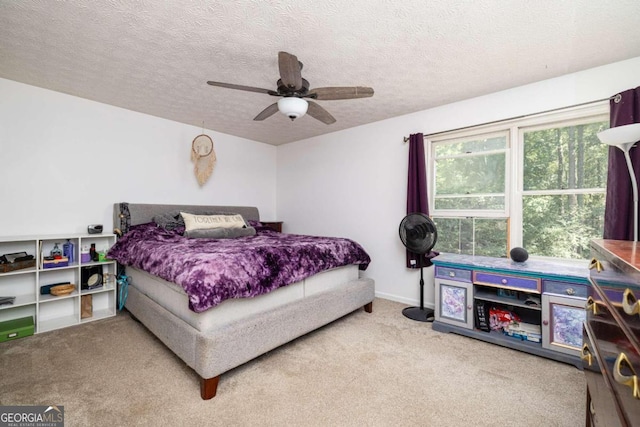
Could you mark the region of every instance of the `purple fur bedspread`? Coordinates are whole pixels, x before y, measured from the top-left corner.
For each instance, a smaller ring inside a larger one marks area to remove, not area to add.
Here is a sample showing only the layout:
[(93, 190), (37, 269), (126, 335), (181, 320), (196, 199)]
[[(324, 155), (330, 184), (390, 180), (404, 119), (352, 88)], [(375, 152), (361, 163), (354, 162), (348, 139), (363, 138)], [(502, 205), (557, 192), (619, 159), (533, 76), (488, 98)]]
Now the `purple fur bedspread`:
[(182, 237), (181, 230), (168, 231), (152, 223), (132, 227), (108, 252), (108, 258), (113, 259), (124, 265), (136, 267), (161, 278), (182, 285), (189, 298), (189, 307), (192, 311), (201, 312), (213, 307), (227, 299), (254, 297), (301, 280), (325, 270), (350, 264), (358, 264), (361, 270), (365, 270), (370, 262), (370, 257), (359, 244), (349, 239), (321, 237), (278, 233), (264, 227), (256, 227), (257, 235), (230, 239), (198, 239)]

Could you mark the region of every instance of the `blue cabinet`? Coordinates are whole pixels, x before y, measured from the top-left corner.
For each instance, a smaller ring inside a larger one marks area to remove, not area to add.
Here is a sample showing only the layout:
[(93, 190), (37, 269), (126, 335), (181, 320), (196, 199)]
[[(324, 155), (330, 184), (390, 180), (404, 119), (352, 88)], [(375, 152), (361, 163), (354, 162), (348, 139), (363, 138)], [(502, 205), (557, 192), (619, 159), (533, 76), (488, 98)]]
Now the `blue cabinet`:
[(435, 267), (435, 294), (436, 300), (434, 330), (459, 334), (572, 364), (581, 367), (580, 355), (582, 344), (582, 329), (586, 315), (584, 307), (589, 287), (587, 266), (530, 260), (524, 263), (517, 263), (507, 259), (442, 253), (433, 260)]

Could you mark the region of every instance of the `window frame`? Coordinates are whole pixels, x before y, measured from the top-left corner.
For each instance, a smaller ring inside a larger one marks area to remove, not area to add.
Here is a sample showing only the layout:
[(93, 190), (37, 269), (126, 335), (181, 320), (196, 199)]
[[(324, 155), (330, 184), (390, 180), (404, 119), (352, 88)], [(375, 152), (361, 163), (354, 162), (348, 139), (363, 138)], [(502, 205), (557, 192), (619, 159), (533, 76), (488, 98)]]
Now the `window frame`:
[[(606, 188), (586, 189), (542, 190), (538, 191), (530, 190), (524, 191), (524, 141), (523, 137), (525, 132), (558, 127), (572, 126), (597, 121), (609, 121), (609, 101), (599, 101), (591, 103), (500, 121), (466, 127), (461, 129), (432, 134), (425, 137), (426, 146), (425, 153), (428, 168), (427, 177), (429, 192), (428, 197), (431, 216), (437, 218), (471, 217), (476, 218), (505, 218), (508, 223), (506, 248), (508, 256), (510, 248), (522, 246), (523, 232), (523, 199), (526, 195), (581, 194), (606, 193)], [(505, 211), (489, 210), (466, 210), (436, 209), (435, 198), (436, 185), (435, 148), (438, 144), (451, 143), (464, 138), (480, 137), (507, 132), (507, 142), (505, 164)], [(532, 256), (532, 258), (545, 259), (561, 259), (558, 257)]]
[[(436, 203), (435, 203), (437, 187), (436, 186), (436, 171), (435, 162), (437, 159), (458, 158), (463, 158), (468, 157), (463, 155), (447, 156), (443, 156), (436, 159), (435, 152), (436, 148), (436, 144), (432, 142), (428, 142), (428, 149), (424, 151), (430, 153), (433, 163), (430, 163), (430, 175), (432, 179), (429, 183), (428, 188), (432, 190), (429, 193), (429, 206), (434, 207), (433, 212), (438, 213), (438, 216), (451, 216), (462, 217), (469, 216), (474, 217), (479, 212), (483, 213), (483, 217), (505, 217), (509, 211), (509, 182), (508, 175), (510, 168), (510, 135), (509, 131), (502, 130), (498, 131), (467, 134), (453, 138), (447, 138), (437, 141), (438, 144), (453, 144), (469, 137), (474, 137), (480, 139), (485, 139), (496, 136), (505, 136), (505, 149), (496, 149), (475, 153), (471, 153), (472, 156), (488, 155), (505, 152), (505, 166), (504, 209), (473, 209), (465, 210), (443, 209), (435, 209)], [(429, 162), (429, 156), (426, 161)], [(476, 195), (481, 195), (481, 192)], [(461, 194), (460, 197), (465, 197)]]

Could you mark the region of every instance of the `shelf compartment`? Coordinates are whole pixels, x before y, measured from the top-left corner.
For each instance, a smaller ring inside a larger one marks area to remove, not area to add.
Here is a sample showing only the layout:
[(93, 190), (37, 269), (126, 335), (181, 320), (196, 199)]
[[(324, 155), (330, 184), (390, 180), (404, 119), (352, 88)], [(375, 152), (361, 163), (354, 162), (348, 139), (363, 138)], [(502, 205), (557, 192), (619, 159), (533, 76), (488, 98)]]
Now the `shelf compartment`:
[(36, 267), (30, 267), (28, 268), (20, 269), (7, 272), (4, 273), (0, 272), (0, 277), (10, 276), (15, 275), (21, 275), (30, 273), (34, 273), (38, 270), (37, 269)]
[(78, 265), (77, 263), (73, 262), (65, 266), (55, 267), (45, 268), (41, 267), (39, 270), (40, 273), (46, 273), (55, 271), (68, 270), (76, 269)]
[(0, 322), (3, 321), (10, 320), (23, 317), (32, 316), (35, 320), (36, 316), (36, 307), (35, 303), (31, 304), (27, 304), (18, 306), (14, 305), (8, 306), (3, 306), (4, 310), (0, 310)]
[(0, 310), (5, 310), (22, 306), (36, 304), (36, 300), (35, 295), (16, 295), (13, 304), (0, 305)]
[(111, 284), (106, 284), (108, 285), (103, 285), (102, 287), (90, 290), (87, 289), (81, 290), (81, 295), (88, 295), (106, 292), (111, 292), (115, 289), (115, 285)]
[(31, 274), (29, 275), (22, 275), (4, 276), (0, 277), (0, 296), (12, 296), (16, 298), (12, 305), (1, 305), (0, 310), (18, 306), (32, 304), (36, 302), (36, 295), (35, 291), (36, 281), (36, 274)]
[(78, 324), (77, 316), (73, 315), (68, 315), (59, 317), (43, 320), (38, 321), (38, 333), (46, 332), (71, 326)]
[(503, 305), (523, 308), (532, 310), (541, 311), (542, 309), (541, 305), (535, 306), (525, 304), (523, 300), (519, 299), (505, 297), (497, 295), (495, 291), (493, 292), (478, 288), (476, 288), (474, 295), (474, 299), (479, 300), (487, 301), (497, 303)]
[(457, 326), (445, 324), (441, 322), (434, 322), (432, 327), (434, 331), (443, 332), (452, 332), (461, 335), (509, 348), (571, 364), (581, 370), (582, 362), (580, 358), (576, 356), (556, 352), (545, 348), (539, 343), (526, 341), (522, 341), (516, 338), (506, 336), (501, 332), (491, 331), (493, 332), (486, 332), (475, 329), (468, 329)]
[(90, 317), (86, 317), (88, 318), (81, 319), (81, 323), (85, 323), (99, 320), (107, 318), (112, 317), (114, 314), (113, 310), (107, 309), (95, 310), (94, 308), (93, 313), (94, 314)]
[(79, 324), (79, 300), (76, 292), (76, 297), (71, 296), (65, 297), (59, 297), (51, 296), (51, 298), (59, 298), (43, 304), (39, 304), (39, 311), (37, 332), (44, 332), (69, 326)]
[(81, 323), (84, 323), (102, 319), (116, 315), (115, 298), (113, 288), (107, 292), (95, 293), (92, 294), (92, 316), (87, 318), (81, 319)]
[(69, 294), (65, 295), (62, 295), (58, 296), (50, 294), (40, 295), (39, 302), (42, 303), (46, 303), (54, 301), (59, 301), (65, 299), (77, 297), (79, 294), (77, 287), (74, 291)]

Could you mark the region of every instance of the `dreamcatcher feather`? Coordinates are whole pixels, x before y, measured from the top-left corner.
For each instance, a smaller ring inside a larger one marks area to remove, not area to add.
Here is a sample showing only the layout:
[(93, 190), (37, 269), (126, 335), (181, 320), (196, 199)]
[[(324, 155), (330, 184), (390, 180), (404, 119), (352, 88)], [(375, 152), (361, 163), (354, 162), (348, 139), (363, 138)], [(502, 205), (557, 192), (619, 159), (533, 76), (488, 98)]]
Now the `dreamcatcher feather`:
[(201, 187), (208, 180), (212, 173), (217, 159), (214, 150), (212, 139), (208, 135), (202, 134), (195, 137), (192, 143), (191, 160), (194, 164), (194, 172), (197, 180)]

